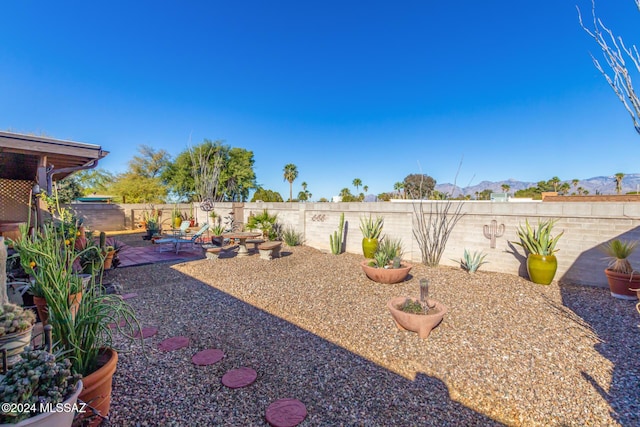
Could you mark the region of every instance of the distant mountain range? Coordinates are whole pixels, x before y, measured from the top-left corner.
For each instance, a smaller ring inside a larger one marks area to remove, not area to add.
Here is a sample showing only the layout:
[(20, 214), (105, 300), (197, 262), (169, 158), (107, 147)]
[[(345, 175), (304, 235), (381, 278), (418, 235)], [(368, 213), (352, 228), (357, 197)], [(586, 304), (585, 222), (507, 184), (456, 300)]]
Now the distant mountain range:
[[(436, 190), (456, 196), (460, 194), (475, 196), (476, 192), (480, 193), (485, 190), (489, 189), (497, 193), (503, 192), (502, 185), (505, 184), (510, 186), (509, 193), (512, 194), (519, 190), (537, 186), (537, 182), (528, 182), (518, 181), (514, 179), (494, 182), (488, 181), (483, 181), (478, 184), (462, 188), (449, 183), (439, 184), (436, 185)], [(568, 182), (571, 186), (569, 194), (576, 192), (577, 187), (587, 190), (589, 195), (602, 194), (616, 194), (616, 184), (614, 176), (599, 176), (580, 180), (575, 188), (570, 180), (561, 182)], [(638, 191), (640, 188), (640, 174), (625, 174), (622, 181), (622, 194), (629, 192)]]

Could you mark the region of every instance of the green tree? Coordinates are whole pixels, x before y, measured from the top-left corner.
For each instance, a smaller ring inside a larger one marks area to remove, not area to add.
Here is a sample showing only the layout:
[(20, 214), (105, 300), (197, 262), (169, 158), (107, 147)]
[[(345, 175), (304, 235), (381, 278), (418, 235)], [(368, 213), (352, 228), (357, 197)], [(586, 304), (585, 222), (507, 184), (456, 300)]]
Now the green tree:
[(138, 151), (140, 154), (133, 157), (129, 162), (129, 172), (140, 177), (153, 178), (160, 177), (165, 168), (170, 164), (170, 155), (164, 150), (156, 150), (149, 146), (143, 144), (138, 147)]
[(502, 183), (501, 188), (504, 193), (508, 193), (510, 189), (510, 185), (508, 184), (503, 184)]
[(103, 193), (108, 192), (108, 188), (115, 179), (112, 173), (100, 168), (83, 170), (73, 174), (73, 178), (77, 181), (83, 195), (87, 195), (97, 193)]
[(621, 194), (622, 188), (622, 181), (625, 175), (624, 173), (616, 173), (614, 176), (615, 183), (616, 187), (616, 192), (618, 195)]
[(558, 192), (558, 188), (561, 182), (561, 181), (558, 176), (554, 176), (547, 182), (553, 187), (553, 191), (556, 192)]
[(207, 156), (213, 168), (216, 161), (220, 162), (220, 172), (217, 187), (215, 191), (215, 201), (230, 200), (228, 201), (246, 200), (251, 190), (256, 188), (256, 179), (253, 167), (254, 163), (253, 152), (240, 148), (233, 148), (223, 144), (221, 140), (215, 141), (205, 139), (201, 144), (181, 152), (163, 173), (162, 177), (172, 191), (178, 195), (181, 199), (189, 201), (197, 201), (199, 196), (196, 192), (194, 174), (193, 153), (197, 159), (201, 153), (211, 153)]
[(278, 192), (262, 188), (258, 188), (255, 192), (251, 200), (253, 202), (260, 200), (264, 202), (283, 202), (282, 196)]
[(364, 193), (367, 193), (369, 188), (367, 185), (364, 185), (363, 188)]
[(350, 192), (349, 188), (346, 188), (346, 187), (341, 190), (339, 194), (342, 198), (342, 202), (353, 202), (358, 201), (357, 197), (356, 197)]
[(362, 182), (361, 179), (357, 178), (355, 178), (352, 183), (355, 188), (356, 188), (356, 192), (358, 192), (359, 187), (362, 186)]
[(571, 187), (571, 185), (567, 182), (563, 182), (559, 187), (559, 194), (563, 195), (567, 195)]
[(283, 171), (284, 180), (289, 182), (290, 186), (290, 194), (289, 201), (291, 202), (293, 201), (292, 194), (292, 185), (298, 175), (297, 166), (291, 163), (285, 165)]
[(405, 198), (404, 195), (403, 188), (404, 190), (404, 183), (402, 182), (397, 182), (395, 183), (394, 184), (394, 191), (397, 192), (397, 198)]
[(60, 181), (56, 182), (58, 199), (60, 203), (70, 203), (83, 195), (81, 187), (78, 182), (77, 178), (75, 174), (66, 177)]
[(403, 181), (404, 194), (412, 199), (429, 199), (435, 187), (436, 183), (435, 179), (425, 174), (409, 174)]

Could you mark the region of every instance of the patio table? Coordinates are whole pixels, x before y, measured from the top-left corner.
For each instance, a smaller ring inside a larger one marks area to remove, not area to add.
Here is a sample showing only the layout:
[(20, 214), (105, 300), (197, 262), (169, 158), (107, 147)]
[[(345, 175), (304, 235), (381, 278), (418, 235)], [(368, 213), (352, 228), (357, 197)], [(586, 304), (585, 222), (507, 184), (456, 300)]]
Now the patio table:
[(246, 245), (246, 240), (257, 237), (262, 236), (262, 232), (231, 232), (229, 233), (223, 233), (222, 236), (224, 238), (235, 239), (239, 239), (239, 245), (238, 256), (240, 257), (250, 255)]

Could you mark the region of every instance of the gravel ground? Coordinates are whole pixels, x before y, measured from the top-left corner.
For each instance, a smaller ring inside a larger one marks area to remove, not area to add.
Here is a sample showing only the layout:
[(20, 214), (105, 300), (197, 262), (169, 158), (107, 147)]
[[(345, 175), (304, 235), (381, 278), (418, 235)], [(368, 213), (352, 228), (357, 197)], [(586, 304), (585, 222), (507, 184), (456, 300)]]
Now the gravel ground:
[[(120, 354), (112, 398), (110, 425), (265, 426), (265, 408), (279, 398), (297, 398), (305, 404), (309, 415), (301, 426), (433, 426), (452, 425), (577, 426), (640, 425), (640, 317), (631, 302), (612, 299), (606, 289), (561, 285), (540, 286), (516, 276), (481, 271), (472, 276), (456, 268), (414, 266), (409, 280), (401, 284), (383, 285), (369, 281), (359, 266), (362, 257), (348, 253), (336, 256), (304, 246), (284, 249), (282, 258), (264, 262), (257, 255), (123, 268), (109, 272), (106, 280), (121, 283), (124, 292), (136, 292), (138, 297), (130, 300), (143, 326), (158, 326), (158, 334), (133, 347), (130, 352)], [(417, 296), (419, 278), (429, 278), (433, 296), (451, 309), (426, 341), (414, 334), (397, 330), (385, 305), (393, 296)], [(220, 380), (226, 371), (246, 365), (258, 371), (258, 380), (249, 387), (233, 390), (221, 385)], [(190, 356), (206, 348), (223, 349), (226, 358), (213, 366), (194, 366)], [(160, 352), (157, 347), (162, 340), (179, 334), (190, 338), (189, 347), (172, 352)]]

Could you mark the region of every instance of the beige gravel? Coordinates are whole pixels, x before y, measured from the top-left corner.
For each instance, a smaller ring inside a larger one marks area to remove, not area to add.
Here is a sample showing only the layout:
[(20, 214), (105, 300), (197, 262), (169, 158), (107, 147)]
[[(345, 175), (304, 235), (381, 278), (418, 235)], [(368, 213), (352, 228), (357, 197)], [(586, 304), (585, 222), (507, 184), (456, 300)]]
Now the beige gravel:
[[(539, 286), (517, 276), (479, 271), (474, 276), (455, 268), (414, 266), (410, 280), (401, 284), (383, 285), (369, 281), (359, 267), (362, 257), (351, 254), (331, 255), (305, 246), (283, 249), (283, 258), (264, 261), (257, 255), (123, 268), (109, 272), (106, 281), (118, 281), (126, 292), (137, 292), (139, 296), (131, 301), (143, 326), (159, 326), (159, 334), (146, 340), (146, 358), (138, 345), (121, 356), (114, 382), (111, 425), (266, 425), (263, 412), (270, 403), (281, 398), (297, 398), (306, 405), (309, 415), (300, 426), (335, 425), (392, 426), (445, 425), (583, 426), (640, 425), (640, 340), (639, 317), (632, 302), (613, 299), (605, 289), (561, 285)], [(393, 296), (418, 296), (418, 279), (429, 278), (433, 296), (451, 309), (427, 340), (420, 340), (415, 333), (397, 331), (385, 304)], [(232, 391), (219, 383), (226, 371), (247, 365), (258, 372), (258, 380), (249, 387)], [(216, 365), (198, 368), (190, 363), (191, 355), (206, 348), (220, 348), (226, 357)], [(169, 353), (160, 352), (156, 345), (165, 338), (177, 335), (190, 337), (190, 347)]]

